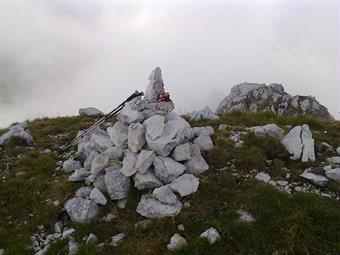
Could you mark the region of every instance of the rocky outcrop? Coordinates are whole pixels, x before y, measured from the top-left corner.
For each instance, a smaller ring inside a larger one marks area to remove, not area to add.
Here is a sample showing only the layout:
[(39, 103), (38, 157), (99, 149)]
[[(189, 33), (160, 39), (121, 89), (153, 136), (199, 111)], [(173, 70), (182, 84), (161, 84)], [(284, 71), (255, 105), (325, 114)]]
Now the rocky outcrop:
[(205, 119), (212, 120), (216, 120), (220, 118), (215, 114), (212, 111), (209, 107), (205, 107), (205, 108), (199, 111), (194, 111), (190, 113), (187, 114), (187, 117), (191, 120), (201, 120)]
[(332, 120), (334, 119), (329, 113), (327, 108), (319, 103), (314, 97), (308, 96), (292, 96), (285, 92), (282, 85), (274, 83), (270, 85), (246, 82), (233, 86), (228, 96), (219, 103), (216, 113), (229, 112), (235, 110), (240, 110), (256, 112), (273, 112), (279, 115), (290, 115), (307, 114), (316, 116), (320, 118)]

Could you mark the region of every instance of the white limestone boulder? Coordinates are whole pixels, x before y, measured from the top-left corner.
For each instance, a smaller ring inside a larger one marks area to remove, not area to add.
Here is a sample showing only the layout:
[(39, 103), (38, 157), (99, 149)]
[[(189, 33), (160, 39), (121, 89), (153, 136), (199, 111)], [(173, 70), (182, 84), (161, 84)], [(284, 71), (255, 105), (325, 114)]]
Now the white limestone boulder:
[(186, 170), (186, 166), (176, 161), (169, 157), (164, 158), (162, 157), (156, 157), (154, 160), (154, 170), (156, 177), (157, 177), (165, 183), (169, 183), (180, 175)]
[(124, 199), (127, 197), (130, 186), (130, 178), (124, 175), (118, 170), (112, 170), (114, 171), (107, 172), (104, 177), (107, 194), (110, 196), (111, 200), (117, 200)]
[(94, 107), (89, 107), (85, 108), (80, 108), (79, 111), (79, 115), (82, 116), (92, 116), (103, 115), (104, 113), (96, 108)]
[(125, 105), (116, 118), (121, 122), (129, 124), (134, 123), (138, 123), (143, 122), (145, 118), (145, 114), (141, 111), (138, 110), (136, 106), (136, 102), (140, 101), (141, 97), (136, 97), (136, 98), (125, 104)]
[(334, 169), (326, 170), (325, 173), (328, 178), (336, 181), (340, 181), (340, 168), (336, 168)]
[(189, 143), (185, 143), (183, 144), (177, 145), (173, 151), (171, 155), (172, 158), (177, 161), (185, 161), (190, 160), (191, 156), (191, 152)]
[(182, 203), (178, 201), (175, 205), (164, 204), (157, 199), (151, 195), (143, 195), (141, 198), (139, 203), (138, 203), (136, 211), (141, 215), (148, 218), (154, 218), (158, 219), (166, 217), (174, 216), (180, 213), (180, 212), (182, 208)]
[(142, 190), (150, 189), (155, 188), (162, 186), (162, 182), (154, 175), (153, 171), (149, 170), (148, 171), (143, 174), (142, 174), (138, 172), (133, 176), (134, 185), (137, 189)]
[(195, 139), (193, 143), (199, 146), (200, 150), (203, 151), (208, 151), (212, 150), (214, 146), (211, 138), (209, 137), (211, 136), (201, 135)]
[(113, 145), (109, 137), (105, 131), (101, 129), (97, 128), (91, 135), (91, 137), (90, 139), (92, 147), (96, 149), (98, 152), (102, 153), (108, 148), (113, 146)]
[(178, 177), (169, 184), (169, 186), (174, 192), (179, 193), (181, 197), (189, 195), (196, 192), (198, 188), (199, 184), (199, 182), (198, 178), (191, 174), (184, 174)]
[(128, 128), (127, 124), (119, 121), (117, 121), (112, 127), (108, 127), (107, 130), (107, 132), (111, 140), (114, 145), (119, 147), (123, 147), (127, 145), (128, 135)]
[(83, 162), (87, 159), (93, 150), (91, 143), (92, 142), (86, 141), (88, 142), (82, 142), (78, 143), (77, 148), (76, 156)]
[(155, 188), (152, 194), (153, 196), (161, 202), (165, 204), (174, 205), (178, 203), (178, 199), (177, 196), (176, 196), (168, 185), (167, 185), (156, 188)]
[(301, 158), (302, 152), (302, 147), (301, 136), (302, 128), (301, 126), (297, 126), (292, 129), (289, 132), (282, 140), (281, 142), (285, 147), (291, 156), (290, 158), (293, 160), (297, 160)]
[(155, 153), (152, 151), (147, 150), (143, 150), (138, 154), (136, 164), (135, 166), (137, 170), (140, 174), (145, 174), (149, 169), (152, 165), (155, 158)]
[(69, 159), (63, 162), (63, 171), (67, 173), (72, 172), (76, 170), (80, 170), (81, 168), (81, 164), (80, 162), (75, 160), (71, 158), (72, 159)]
[(186, 239), (182, 237), (182, 236), (177, 233), (173, 236), (171, 237), (170, 242), (167, 246), (168, 250), (173, 251), (177, 251), (182, 249), (188, 245)]
[(130, 152), (124, 157), (123, 161), (123, 165), (121, 169), (120, 168), (120, 172), (124, 175), (128, 177), (134, 175), (137, 171), (136, 165), (137, 159), (136, 155), (133, 153)]
[(327, 161), (332, 164), (340, 164), (340, 156), (335, 156), (327, 158)]
[(128, 146), (131, 151), (136, 153), (142, 149), (146, 142), (145, 138), (145, 134), (146, 130), (144, 125), (140, 123), (134, 123), (128, 126)]
[(201, 154), (200, 149), (197, 145), (193, 144), (190, 144), (191, 157), (190, 160), (187, 161), (183, 164), (187, 167), (186, 172), (197, 176), (203, 173), (209, 169), (209, 166)]
[(65, 205), (65, 209), (67, 213), (73, 222), (80, 223), (88, 223), (95, 219), (99, 213), (99, 209), (97, 205), (94, 201), (88, 199), (78, 198), (72, 198), (67, 201)]
[(215, 228), (212, 227), (210, 228), (202, 233), (201, 232), (200, 238), (202, 238), (207, 239), (210, 244), (213, 244), (219, 240), (220, 240), (220, 236), (218, 232)]
[(164, 82), (163, 84), (161, 69), (158, 67), (156, 67), (151, 73), (148, 78), (149, 79), (149, 83), (146, 90), (144, 99), (148, 102), (150, 103), (154, 103), (157, 102), (158, 98), (158, 95), (164, 92)]
[(339, 156), (340, 154), (340, 147), (337, 147), (336, 151)]
[(109, 158), (106, 156), (102, 154), (98, 154), (93, 158), (91, 166), (91, 174), (95, 176), (96, 176), (105, 168), (109, 165)]
[(314, 141), (314, 140), (312, 137), (312, 133), (310, 130), (308, 125), (304, 124), (305, 125), (302, 125), (301, 139), (303, 148), (301, 160), (302, 162), (315, 161)]
[(329, 181), (329, 179), (324, 176), (312, 173), (311, 173), (308, 169), (304, 171), (300, 176), (308, 180), (314, 184), (321, 187), (325, 187)]
[(256, 136), (260, 136), (264, 137), (266, 136), (282, 139), (284, 134), (284, 130), (275, 124), (269, 124), (262, 126), (258, 126), (250, 127), (249, 130), (253, 132)]
[(107, 156), (110, 160), (117, 160), (119, 161), (123, 159), (124, 153), (123, 149), (121, 147), (115, 146), (109, 148), (103, 152), (103, 155)]
[(209, 107), (205, 107), (205, 108), (199, 111), (194, 111), (192, 112), (187, 114), (190, 120), (203, 120), (201, 119), (216, 120), (220, 118), (215, 114), (213, 113)]
[(0, 136), (0, 146), (2, 146), (6, 144), (12, 137), (18, 137), (23, 140), (27, 142), (27, 143), (31, 143), (33, 141), (33, 137), (25, 130), (26, 128), (26, 124), (24, 123), (19, 123), (10, 127), (9, 131), (4, 134)]
[(90, 194), (90, 199), (92, 199), (96, 204), (105, 205), (107, 204), (107, 200), (103, 194), (99, 189), (95, 187), (96, 188), (93, 188)]

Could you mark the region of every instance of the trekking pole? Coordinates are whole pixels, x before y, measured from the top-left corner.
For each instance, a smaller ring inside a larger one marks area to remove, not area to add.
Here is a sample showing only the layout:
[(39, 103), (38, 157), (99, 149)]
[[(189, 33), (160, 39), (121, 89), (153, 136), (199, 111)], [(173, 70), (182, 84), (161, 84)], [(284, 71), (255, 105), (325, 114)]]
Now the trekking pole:
[(145, 94), (142, 92), (138, 92), (137, 90), (132, 94), (123, 102), (117, 107), (107, 114), (105, 115), (97, 121), (91, 126), (87, 129), (85, 131), (70, 142), (65, 145), (62, 149), (65, 150), (74, 145), (80, 140), (91, 133), (94, 130), (98, 127), (104, 122), (111, 118), (113, 116), (120, 112), (123, 108), (127, 102), (129, 102), (133, 99), (139, 96), (143, 96)]

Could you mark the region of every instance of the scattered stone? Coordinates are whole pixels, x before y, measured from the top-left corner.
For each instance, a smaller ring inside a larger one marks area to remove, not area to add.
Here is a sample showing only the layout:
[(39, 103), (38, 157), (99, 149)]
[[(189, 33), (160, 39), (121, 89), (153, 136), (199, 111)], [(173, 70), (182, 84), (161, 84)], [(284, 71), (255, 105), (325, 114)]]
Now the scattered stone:
[(125, 123), (118, 121), (111, 127), (107, 127), (107, 132), (112, 142), (115, 146), (122, 147), (127, 145), (128, 135), (128, 127)]
[(107, 192), (106, 191), (105, 179), (104, 175), (99, 175), (101, 176), (97, 176), (93, 183), (93, 186), (100, 190), (103, 193)]
[(98, 242), (98, 237), (94, 234), (92, 233), (91, 232), (86, 240), (86, 244), (94, 244)]
[(69, 249), (69, 255), (74, 255), (78, 253), (79, 247), (78, 243), (74, 240), (72, 239), (70, 239), (68, 243)]
[(158, 218), (156, 219), (177, 215), (181, 210), (182, 206), (181, 202), (178, 201), (175, 205), (171, 205), (165, 204), (162, 203), (151, 195), (142, 195), (141, 199), (137, 207), (136, 211), (143, 216), (149, 218)]
[(73, 171), (81, 169), (81, 163), (79, 161), (75, 161), (75, 160), (71, 158), (71, 159), (66, 160), (63, 164), (63, 168), (64, 172), (68, 173), (69, 172), (73, 172)]
[(255, 179), (259, 180), (260, 181), (264, 181), (262, 182), (268, 183), (271, 179), (270, 175), (267, 175), (269, 174), (263, 172), (259, 172), (255, 177)]
[(152, 194), (155, 198), (157, 198), (160, 202), (171, 205), (174, 205), (179, 202), (177, 197), (169, 187), (170, 186), (166, 185), (155, 189), (154, 190)]
[(92, 175), (97, 176), (104, 168), (108, 166), (109, 162), (109, 158), (106, 156), (102, 154), (97, 154), (93, 159), (91, 167), (91, 171)]
[(215, 120), (219, 119), (219, 117), (213, 113), (209, 107), (206, 107), (200, 111), (194, 111), (186, 115), (188, 116), (190, 120), (200, 120), (204, 119)]
[(289, 182), (288, 181), (284, 181), (280, 180), (276, 182), (278, 183), (277, 184), (280, 186), (284, 186), (288, 185)]
[(220, 236), (218, 232), (215, 228), (211, 227), (200, 235), (200, 238), (204, 238), (207, 239), (210, 244), (214, 244), (216, 241), (220, 240)]
[(221, 131), (223, 131), (228, 128), (232, 128), (232, 126), (230, 125), (224, 124), (220, 124), (218, 129)]
[(130, 186), (130, 179), (124, 175), (118, 170), (113, 170), (115, 171), (107, 172), (105, 175), (105, 183), (107, 191), (111, 199), (111, 200), (115, 200), (124, 199), (127, 197), (129, 188)]
[(4, 255), (5, 251), (4, 249), (0, 249), (0, 255)]
[(194, 175), (190, 174), (182, 174), (184, 175), (180, 176), (174, 180), (169, 184), (169, 187), (175, 192), (179, 193), (181, 196), (181, 197), (189, 195), (196, 192), (198, 188), (199, 184), (199, 180)]
[(327, 158), (327, 161), (332, 164), (340, 164), (340, 156), (332, 156), (334, 157)]
[(96, 204), (105, 205), (106, 205), (107, 201), (105, 197), (99, 189), (95, 187), (96, 188), (93, 188), (90, 194), (90, 199), (92, 199)]
[(125, 104), (125, 105), (117, 117), (118, 120), (124, 123), (130, 124), (133, 123), (138, 123), (143, 122), (146, 116), (145, 116), (144, 112), (139, 111), (136, 107), (136, 102), (139, 101), (140, 101), (140, 97), (138, 97)]
[(63, 222), (61, 221), (59, 221), (55, 223), (54, 227), (54, 231), (57, 233), (61, 233), (63, 229)]
[(137, 189), (142, 190), (160, 187), (162, 184), (162, 182), (158, 179), (156, 177), (152, 171), (150, 170), (148, 170), (145, 174), (141, 174), (138, 172), (133, 176), (134, 184), (134, 185)]
[(340, 168), (334, 168), (336, 169), (332, 169), (325, 171), (326, 175), (328, 178), (336, 181), (340, 181)]
[(198, 145), (201, 151), (208, 151), (212, 150), (214, 146), (212, 141), (210, 137), (209, 136), (201, 135), (194, 140), (194, 144)]
[(301, 161), (304, 162), (308, 162), (309, 160), (314, 161), (315, 161), (314, 141), (314, 139), (312, 139), (312, 133), (310, 130), (308, 125), (304, 124), (302, 127), (301, 137), (303, 149), (302, 150), (302, 156)]
[(329, 179), (321, 175), (319, 175), (309, 172), (309, 171), (307, 168), (300, 176), (310, 181), (314, 184), (318, 186), (322, 187), (326, 186), (329, 180)]
[(257, 136), (266, 137), (266, 136), (282, 139), (282, 138), (284, 134), (284, 130), (276, 125), (277, 124), (269, 124), (262, 126), (258, 126), (250, 127), (249, 130), (251, 130)]
[(145, 219), (147, 220), (142, 220), (136, 223), (135, 222), (135, 227), (138, 228), (144, 229), (144, 230), (148, 228), (152, 225), (153, 221), (152, 219)]
[(102, 218), (102, 220), (108, 222), (112, 221), (112, 220), (117, 218), (117, 216), (111, 213), (108, 214)]
[(185, 229), (184, 225), (182, 224), (178, 225), (177, 224), (177, 229), (180, 231), (184, 231)]
[(91, 221), (98, 215), (99, 209), (96, 203), (91, 200), (80, 198), (72, 198), (67, 201), (65, 205), (65, 209), (68, 214), (73, 222), (80, 223), (88, 223)]
[(186, 172), (197, 176), (203, 173), (209, 169), (209, 166), (204, 159), (201, 154), (200, 149), (197, 145), (193, 144), (190, 144), (191, 157), (190, 160), (186, 161), (184, 165), (187, 167)]
[(124, 239), (125, 235), (124, 233), (119, 233), (121, 234), (118, 234), (114, 236), (111, 237), (111, 242), (108, 244), (111, 246), (116, 247), (122, 243)]
[(182, 164), (177, 162), (171, 158), (169, 157), (164, 158), (162, 157), (156, 157), (154, 160), (154, 165), (155, 169), (154, 170), (156, 177), (157, 177), (161, 180), (166, 183), (169, 183), (184, 172), (186, 170), (186, 166)]
[(202, 136), (212, 136), (214, 134), (214, 130), (212, 126), (207, 126), (203, 127), (195, 127), (193, 128), (193, 132), (195, 137)]
[(191, 154), (190, 147), (189, 143), (183, 143), (185, 144), (181, 144), (177, 146), (176, 146), (171, 156), (174, 160), (179, 161), (186, 161), (190, 159), (191, 158)]
[(152, 165), (155, 158), (155, 154), (153, 151), (143, 150), (142, 150), (138, 156), (137, 158), (136, 165), (135, 167), (140, 174), (145, 174), (149, 169)]
[(171, 243), (167, 244), (167, 248), (171, 251), (175, 251), (180, 250), (186, 246), (188, 245), (186, 239), (183, 238), (180, 234), (176, 233), (172, 238), (171, 236), (170, 242)]
[(69, 228), (71, 229), (65, 229), (62, 234), (62, 238), (65, 238), (71, 236), (76, 230), (73, 228)]
[(88, 107), (86, 108), (80, 108), (79, 111), (79, 115), (82, 116), (93, 116), (101, 115), (105, 114), (96, 108), (92, 107)]
[(251, 223), (249, 222), (254, 222), (255, 220), (252, 215), (248, 212), (241, 210), (237, 210), (237, 214), (239, 215), (239, 219), (242, 221), (247, 222)]

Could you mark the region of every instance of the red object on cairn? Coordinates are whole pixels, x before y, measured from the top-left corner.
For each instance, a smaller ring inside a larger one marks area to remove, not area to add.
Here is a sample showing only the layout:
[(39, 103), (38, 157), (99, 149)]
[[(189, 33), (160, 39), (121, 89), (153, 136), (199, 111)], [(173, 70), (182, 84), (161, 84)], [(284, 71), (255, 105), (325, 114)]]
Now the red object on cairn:
[(168, 92), (161, 92), (158, 96), (158, 97), (157, 101), (160, 102), (165, 102), (170, 101), (170, 96)]

